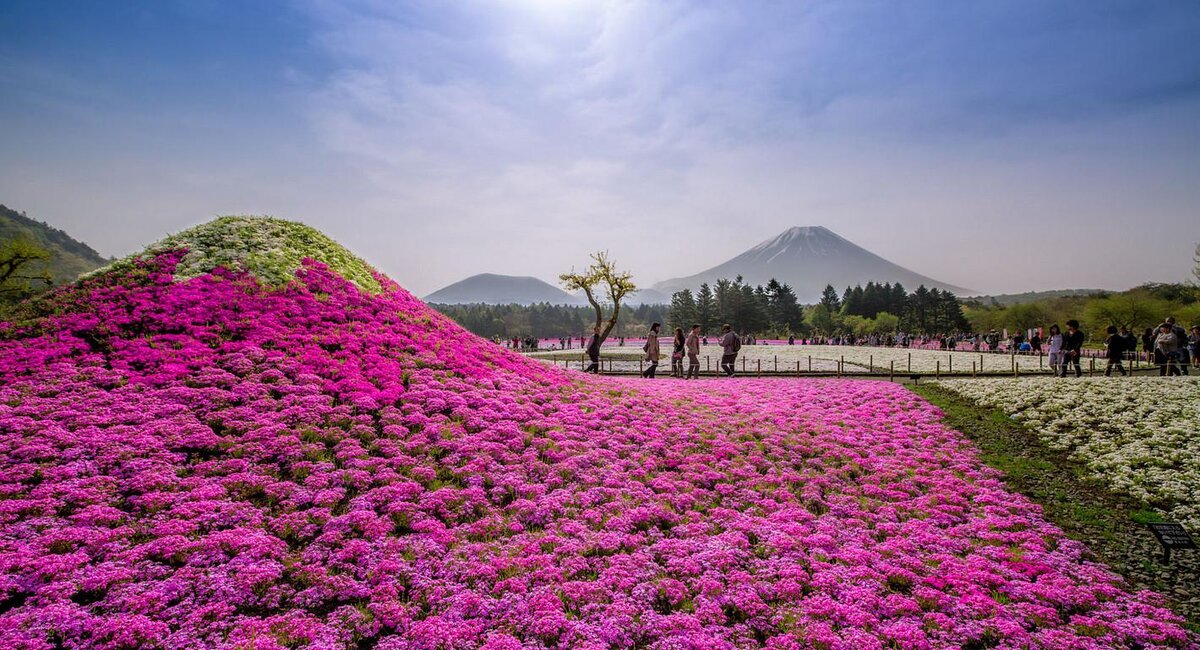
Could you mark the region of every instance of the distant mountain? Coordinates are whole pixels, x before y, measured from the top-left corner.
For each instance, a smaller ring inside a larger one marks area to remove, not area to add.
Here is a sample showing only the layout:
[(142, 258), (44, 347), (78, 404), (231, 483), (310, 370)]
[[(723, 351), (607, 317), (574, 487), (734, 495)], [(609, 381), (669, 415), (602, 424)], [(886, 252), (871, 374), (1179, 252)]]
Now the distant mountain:
[(544, 303), (567, 305), (587, 304), (583, 298), (575, 296), (537, 278), (526, 276), (510, 276), (484, 273), (472, 276), (443, 288), (425, 297), (424, 301), (428, 303), (447, 304), (527, 304)]
[(901, 283), (909, 292), (920, 285), (951, 291), (958, 295), (971, 295), (973, 291), (933, 279), (906, 269), (862, 248), (821, 226), (792, 228), (719, 265), (691, 276), (667, 280), (654, 285), (653, 289), (668, 295), (685, 288), (695, 291), (702, 283), (714, 284), (720, 278), (732, 279), (739, 275), (750, 285), (766, 284), (772, 277), (791, 286), (802, 303), (817, 303), (825, 286), (830, 284), (840, 293), (847, 287), (870, 282)]
[(24, 214), (0, 204), (0, 243), (21, 237), (29, 238), (51, 253), (50, 272), (55, 285), (69, 283), (82, 274), (104, 266), (110, 261), (102, 256), (88, 245), (73, 238), (62, 230), (54, 228), (43, 222), (28, 217)]

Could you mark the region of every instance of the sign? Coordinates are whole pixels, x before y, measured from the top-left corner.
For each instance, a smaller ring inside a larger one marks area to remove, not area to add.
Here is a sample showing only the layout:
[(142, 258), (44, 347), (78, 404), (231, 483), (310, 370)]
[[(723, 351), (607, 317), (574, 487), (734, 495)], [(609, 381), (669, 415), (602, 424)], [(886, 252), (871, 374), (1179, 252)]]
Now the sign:
[(1196, 549), (1197, 545), (1190, 535), (1181, 524), (1172, 522), (1152, 523), (1147, 524), (1153, 534), (1164, 549), (1163, 562), (1167, 563), (1170, 559), (1170, 554), (1173, 549)]

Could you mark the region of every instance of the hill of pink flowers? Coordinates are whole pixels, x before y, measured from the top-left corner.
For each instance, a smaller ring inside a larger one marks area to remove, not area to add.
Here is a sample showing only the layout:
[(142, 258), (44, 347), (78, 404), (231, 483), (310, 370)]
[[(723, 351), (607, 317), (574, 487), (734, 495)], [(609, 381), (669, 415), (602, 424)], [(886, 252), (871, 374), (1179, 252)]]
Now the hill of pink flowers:
[(380, 648), (384, 649), (531, 648), (1093, 648), (1191, 647), (1180, 621), (1154, 593), (1133, 593), (981, 465), (965, 438), (940, 424), (936, 409), (892, 384), (845, 381), (640, 381), (596, 378), (539, 365), (468, 334), (380, 275), (383, 292), (372, 295), (310, 260), (285, 288), (267, 288), (245, 273), (221, 271), (173, 281), (183, 251), (169, 251), (61, 290), (17, 322), (0, 324), (0, 648)]

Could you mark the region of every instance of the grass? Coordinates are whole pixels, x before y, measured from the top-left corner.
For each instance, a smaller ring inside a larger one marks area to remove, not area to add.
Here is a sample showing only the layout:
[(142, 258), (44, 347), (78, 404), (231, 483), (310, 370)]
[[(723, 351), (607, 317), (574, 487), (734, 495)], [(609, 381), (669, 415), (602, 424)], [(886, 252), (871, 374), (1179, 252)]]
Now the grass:
[(1126, 578), (1135, 589), (1152, 589), (1169, 597), (1191, 631), (1200, 633), (1200, 581), (1195, 577), (1200, 558), (1177, 556), (1169, 566), (1156, 562), (1162, 550), (1144, 525), (1164, 519), (1146, 505), (1127, 496), (1113, 492), (1092, 480), (1083, 464), (1069, 457), (1066, 452), (1051, 449), (1033, 433), (999, 410), (983, 408), (968, 400), (933, 385), (912, 385), (908, 387), (942, 410), (946, 424), (967, 436), (978, 448), (982, 462), (1003, 472), (1005, 482), (1010, 488), (1042, 506), (1045, 518), (1063, 529), (1067, 535), (1088, 545), (1095, 557)]

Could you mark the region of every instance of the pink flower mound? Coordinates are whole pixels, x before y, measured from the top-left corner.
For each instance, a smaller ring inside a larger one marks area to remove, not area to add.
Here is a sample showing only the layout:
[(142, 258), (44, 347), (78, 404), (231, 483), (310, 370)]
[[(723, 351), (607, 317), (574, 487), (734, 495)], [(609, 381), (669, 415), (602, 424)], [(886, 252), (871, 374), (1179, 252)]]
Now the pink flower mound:
[(383, 295), (366, 295), (321, 266), (308, 265), (288, 289), (273, 291), (226, 272), (172, 284), (173, 254), (127, 277), (103, 279), (58, 293), (41, 318), (0, 333), (0, 647), (137, 648), (675, 648), (1188, 647), (1180, 622), (1152, 593), (1131, 594), (1023, 499), (1007, 492), (958, 434), (941, 426), (934, 408), (892, 384), (848, 381), (639, 382), (584, 378), (525, 360), (471, 336), (389, 282)]

